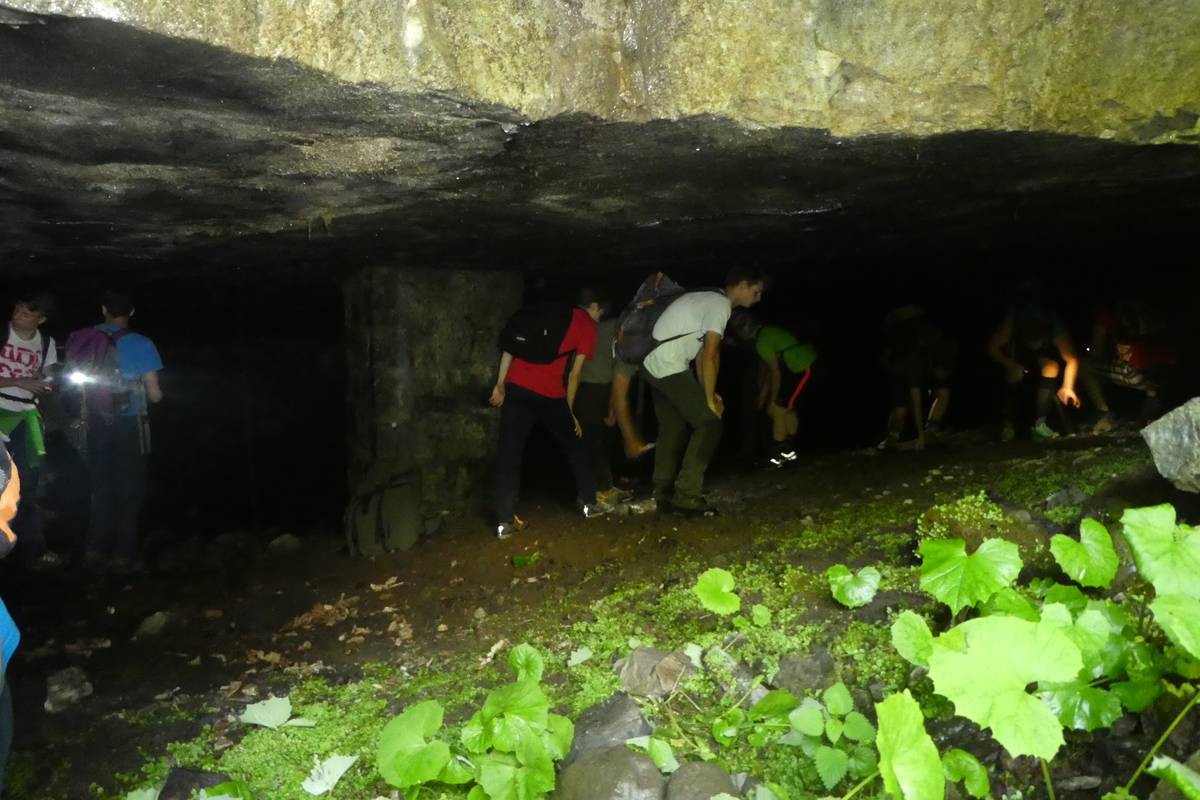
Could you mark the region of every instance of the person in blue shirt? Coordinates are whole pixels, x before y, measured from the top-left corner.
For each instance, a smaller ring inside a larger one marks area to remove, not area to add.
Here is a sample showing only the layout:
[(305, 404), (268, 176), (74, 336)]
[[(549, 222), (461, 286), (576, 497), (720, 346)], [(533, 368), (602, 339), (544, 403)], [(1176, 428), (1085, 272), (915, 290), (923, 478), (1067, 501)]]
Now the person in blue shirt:
[(149, 406), (162, 400), (159, 372), (163, 366), (158, 350), (150, 339), (128, 329), (135, 310), (132, 298), (126, 294), (110, 291), (102, 297), (103, 323), (95, 327), (109, 334), (123, 332), (116, 340), (118, 367), (129, 388), (129, 400), (126, 408), (110, 420), (99, 420), (89, 425), (87, 433), (87, 457), (91, 483), (90, 515), (85, 543), (86, 558), (93, 563), (111, 558), (115, 570), (136, 570), (139, 566), (139, 524), (147, 486), (147, 457), (150, 453)]
[[(6, 767), (11, 748), (14, 720), (11, 694), (7, 679), (7, 669), (20, 640), (20, 632), (0, 599), (0, 796), (4, 788)], [(5, 449), (0, 446), (0, 559), (10, 551), (16, 539), (9, 524), (16, 513), (20, 487), (17, 469)]]

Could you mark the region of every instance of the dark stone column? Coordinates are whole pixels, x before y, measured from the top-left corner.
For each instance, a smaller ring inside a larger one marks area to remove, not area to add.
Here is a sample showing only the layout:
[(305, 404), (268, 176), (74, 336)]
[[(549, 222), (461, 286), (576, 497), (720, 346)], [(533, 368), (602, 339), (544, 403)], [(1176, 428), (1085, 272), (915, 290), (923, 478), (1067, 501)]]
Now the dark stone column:
[[(368, 553), (407, 547), (419, 532), (413, 527), (435, 525), (444, 511), (455, 512), (487, 490), (487, 470), (493, 455), (498, 414), (486, 404), (498, 363), (497, 336), (504, 321), (520, 304), (522, 281), (518, 273), (367, 267), (354, 273), (346, 280), (348, 463), (351, 508), (347, 519), (352, 549)], [(379, 536), (363, 531), (364, 525), (382, 528)], [(363, 539), (384, 539), (377, 547)]]

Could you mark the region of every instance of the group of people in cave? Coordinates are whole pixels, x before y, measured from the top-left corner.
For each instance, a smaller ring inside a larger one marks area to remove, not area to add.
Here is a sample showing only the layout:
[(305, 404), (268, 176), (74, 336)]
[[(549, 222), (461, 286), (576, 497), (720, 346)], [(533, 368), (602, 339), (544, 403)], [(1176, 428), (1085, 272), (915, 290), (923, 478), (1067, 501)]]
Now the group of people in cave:
[[(574, 478), (578, 511), (587, 519), (606, 514), (633, 494), (613, 483), (613, 440), (618, 434), (627, 460), (653, 453), (652, 507), (688, 515), (713, 515), (718, 509), (704, 492), (704, 477), (722, 434), (727, 404), (717, 391), (722, 345), (748, 353), (755, 367), (745, 372), (739, 399), (742, 458), (781, 467), (797, 458), (798, 400), (810, 377), (818, 349), (783, 326), (759, 323), (750, 309), (761, 299), (768, 280), (761, 271), (741, 266), (730, 271), (722, 288), (683, 290), (649, 299), (664, 306), (654, 318), (650, 347), (642, 359), (622, 359), (620, 346), (627, 327), (646, 304), (645, 283), (632, 303), (619, 308), (593, 288), (584, 289), (549, 357), (521, 357), (501, 338), (502, 354), (490, 402), (501, 410), (496, 468), (494, 532), (505, 539), (527, 525), (516, 512), (523, 452), (534, 425), (544, 425), (564, 451)], [(1053, 441), (1073, 426), (1065, 410), (1081, 407), (1080, 390), (1093, 407), (1092, 434), (1113, 431), (1115, 416), (1107, 401), (1104, 384), (1143, 395), (1138, 420), (1150, 420), (1159, 411), (1158, 375), (1170, 370), (1176, 357), (1165, 341), (1160, 318), (1143, 302), (1129, 298), (1095, 310), (1090, 346), (1080, 355), (1061, 317), (1035, 280), (1020, 282), (1004, 318), (988, 339), (985, 350), (1000, 377), (1002, 401), (1001, 442), (1015, 439), (1022, 395), (1032, 388), (1033, 409), (1028, 435), (1035, 442)], [(880, 450), (921, 450), (942, 435), (961, 346), (919, 305), (903, 305), (889, 311), (882, 322), (879, 368), (891, 402)], [(645, 442), (630, 407), (630, 387), (635, 378), (643, 381), (651, 395), (658, 436), (655, 443)], [(551, 304), (514, 315), (531, 314), (539, 325), (553, 311)], [(545, 334), (556, 330), (549, 321), (540, 328)]]

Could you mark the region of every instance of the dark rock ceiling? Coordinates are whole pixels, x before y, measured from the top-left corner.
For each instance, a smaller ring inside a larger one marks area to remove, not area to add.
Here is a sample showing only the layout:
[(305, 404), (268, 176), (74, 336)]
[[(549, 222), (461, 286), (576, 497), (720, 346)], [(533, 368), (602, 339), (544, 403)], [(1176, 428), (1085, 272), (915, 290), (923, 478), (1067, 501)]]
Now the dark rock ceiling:
[(196, 42), (168, 38), (106, 21), (33, 16), (0, 8), (0, 261), (6, 274), (134, 269), (150, 271), (324, 269), (364, 263), (485, 268), (594, 268), (618, 263), (633, 269), (674, 262), (714, 263), (749, 253), (774, 266), (881, 258), (949, 261), (1027, 252), (1166, 252), (1191, 241), (1200, 205), (1200, 148), (1184, 145), (1138, 146), (1044, 134), (972, 132), (921, 139), (888, 137), (841, 139), (808, 129), (749, 130), (713, 117), (635, 124), (565, 116), (531, 125), (510, 110), (465, 103), (447, 95), (402, 95), (378, 86), (348, 84), (290, 62), (254, 59)]

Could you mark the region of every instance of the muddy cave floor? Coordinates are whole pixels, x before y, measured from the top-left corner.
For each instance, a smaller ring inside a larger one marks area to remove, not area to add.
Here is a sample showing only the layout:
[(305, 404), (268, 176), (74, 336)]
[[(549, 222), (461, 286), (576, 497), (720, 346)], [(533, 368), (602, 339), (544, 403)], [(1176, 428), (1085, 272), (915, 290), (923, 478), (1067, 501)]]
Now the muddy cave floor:
[[(705, 568), (723, 565), (736, 573), (744, 603), (761, 602), (773, 610), (777, 623), (736, 655), (769, 675), (782, 656), (824, 646), (836, 658), (838, 676), (861, 694), (902, 687), (910, 670), (889, 647), (888, 620), (905, 607), (938, 613), (933, 599), (919, 593), (914, 545), (917, 518), (930, 507), (983, 491), (1006, 508), (1025, 509), (1055, 532), (1074, 526), (1081, 514), (1118, 514), (1122, 507), (1182, 499), (1154, 474), (1147, 449), (1136, 435), (1000, 445), (968, 434), (925, 453), (845, 452), (803, 457), (788, 469), (723, 476), (711, 486), (724, 511), (719, 517), (695, 519), (651, 514), (580, 520), (551, 501), (530, 510), (531, 526), (512, 540), (494, 541), (473, 515), (452, 521), (447, 532), (407, 553), (371, 559), (347, 558), (337, 535), (302, 535), (302, 549), (275, 553), (250, 534), (219, 535), (133, 579), (82, 577), (77, 573), (5, 576), (6, 598), (23, 629), (23, 644), (10, 671), (18, 729), (7, 797), (45, 800), (114, 797), (161, 779), (175, 765), (211, 769), (246, 780), (261, 798), (299, 798), (314, 754), (362, 754), (332, 796), (357, 800), (392, 795), (374, 768), (374, 742), (382, 725), (410, 701), (436, 697), (447, 707), (447, 724), (460, 724), (491, 687), (509, 680), (502, 656), (488, 659), (497, 642), (533, 642), (546, 656), (548, 693), (558, 710), (573, 716), (620, 688), (610, 664), (637, 642), (669, 649), (699, 640), (718, 641), (731, 629), (699, 608), (687, 590)], [(874, 603), (853, 612), (833, 602), (822, 572), (836, 563), (878, 565), (885, 579)], [(317, 728), (250, 732), (235, 719), (248, 702), (289, 693), (298, 713), (318, 720)], [(95, 693), (56, 715), (44, 712), (47, 675), (70, 666), (82, 667)], [(1047, 509), (1048, 496), (1073, 485), (1089, 497), (1078, 505)], [(157, 611), (169, 615), (161, 633), (134, 637), (140, 624)], [(752, 772), (782, 768), (744, 753), (729, 765)], [(585, 644), (596, 656), (568, 670), (567, 655)]]

